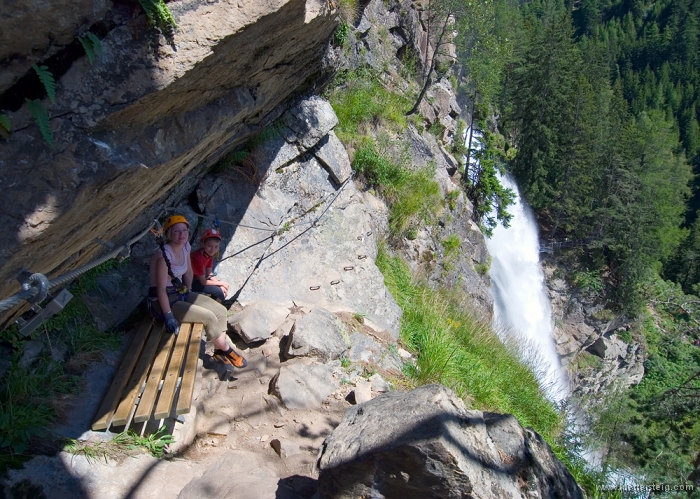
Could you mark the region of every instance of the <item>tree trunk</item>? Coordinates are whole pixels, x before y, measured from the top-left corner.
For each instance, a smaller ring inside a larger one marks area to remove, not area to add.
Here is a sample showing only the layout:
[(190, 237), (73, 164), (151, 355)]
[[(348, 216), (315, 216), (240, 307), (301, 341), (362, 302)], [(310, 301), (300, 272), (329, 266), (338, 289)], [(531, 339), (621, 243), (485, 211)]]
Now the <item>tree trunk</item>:
[(418, 109), (426, 92), (432, 82), (432, 76), (431, 78), (439, 48), (441, 47), (443, 38), (445, 34), (448, 23), (452, 13), (447, 13), (438, 38), (435, 45), (427, 72), (427, 76), (425, 79), (424, 84), (414, 105), (405, 115), (408, 116), (414, 114)]
[(468, 179), (470, 160), (471, 147), (473, 135), (473, 126), (474, 114), (475, 106), (476, 92), (475, 90), (472, 101), (472, 106), (470, 120), (470, 131), (468, 140), (465, 167), (465, 178)]

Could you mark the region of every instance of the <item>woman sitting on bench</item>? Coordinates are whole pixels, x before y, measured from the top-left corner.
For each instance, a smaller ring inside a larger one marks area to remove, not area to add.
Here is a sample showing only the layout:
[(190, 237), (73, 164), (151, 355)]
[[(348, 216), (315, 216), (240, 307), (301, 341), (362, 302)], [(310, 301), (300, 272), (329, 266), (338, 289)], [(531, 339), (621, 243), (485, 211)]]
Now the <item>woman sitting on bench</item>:
[(180, 215), (173, 215), (166, 220), (163, 226), (166, 243), (160, 242), (160, 248), (151, 256), (149, 278), (150, 283), (149, 294), (149, 309), (154, 317), (164, 321), (169, 333), (178, 334), (180, 322), (203, 322), (207, 341), (213, 341), (215, 348), (214, 359), (237, 368), (247, 367), (247, 361), (230, 347), (227, 341), (227, 309), (208, 296), (188, 291), (192, 284), (193, 274), (190, 261), (189, 224), (185, 217)]

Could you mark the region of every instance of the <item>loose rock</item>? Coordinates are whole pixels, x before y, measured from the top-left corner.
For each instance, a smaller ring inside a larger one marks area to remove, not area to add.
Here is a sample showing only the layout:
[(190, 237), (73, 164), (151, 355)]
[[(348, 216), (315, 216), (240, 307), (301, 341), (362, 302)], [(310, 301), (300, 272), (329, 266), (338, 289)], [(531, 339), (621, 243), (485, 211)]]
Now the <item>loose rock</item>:
[(347, 350), (348, 346), (342, 332), (342, 324), (336, 316), (323, 308), (317, 307), (308, 314), (296, 321), (294, 330), (291, 334), (285, 354), (288, 358), (300, 356), (316, 356), (324, 362), (339, 358)]
[(306, 365), (299, 363), (282, 365), (279, 373), (272, 381), (271, 393), (277, 396), (287, 409), (312, 409), (320, 407), (323, 401), (337, 389), (339, 385), (332, 377), (334, 367), (327, 365)]
[(260, 300), (251, 304), (241, 311), (235, 314), (228, 319), (228, 323), (246, 343), (252, 343), (265, 340), (271, 337), (272, 333), (283, 324), (286, 318), (289, 313), (289, 309), (279, 304), (264, 300)]

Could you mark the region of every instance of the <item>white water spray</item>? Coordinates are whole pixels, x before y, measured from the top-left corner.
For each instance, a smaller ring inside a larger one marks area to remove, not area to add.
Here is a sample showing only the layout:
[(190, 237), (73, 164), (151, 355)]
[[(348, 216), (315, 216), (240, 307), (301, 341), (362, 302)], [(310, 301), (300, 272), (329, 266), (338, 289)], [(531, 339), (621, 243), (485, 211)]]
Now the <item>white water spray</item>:
[(495, 321), (510, 328), (533, 345), (537, 351), (537, 357), (547, 364), (542, 366), (543, 375), (539, 381), (548, 397), (558, 403), (568, 396), (568, 382), (556, 351), (552, 334), (551, 312), (549, 300), (545, 291), (544, 276), (539, 259), (539, 243), (536, 223), (531, 209), (521, 199), (515, 182), (507, 176), (500, 179), (502, 185), (513, 190), (516, 194), (515, 203), (508, 209), (513, 216), (508, 229), (499, 224), (493, 231), (493, 235), (486, 242), (492, 261), (490, 272), (494, 302)]

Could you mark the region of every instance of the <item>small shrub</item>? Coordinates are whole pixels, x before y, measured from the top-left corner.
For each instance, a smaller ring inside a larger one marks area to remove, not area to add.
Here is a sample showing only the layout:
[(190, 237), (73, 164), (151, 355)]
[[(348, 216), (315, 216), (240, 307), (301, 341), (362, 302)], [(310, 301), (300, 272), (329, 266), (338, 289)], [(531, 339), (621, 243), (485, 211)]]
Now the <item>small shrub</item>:
[(624, 330), (626, 331), (619, 331), (618, 333), (618, 337), (623, 341), (629, 345), (632, 341), (632, 335), (630, 331), (628, 330)]
[(163, 1), (165, 0), (138, 0), (145, 12), (148, 18), (150, 23), (160, 29), (164, 33), (170, 33), (177, 25), (170, 11)]
[(399, 67), (399, 72), (400, 76), (406, 80), (416, 80), (418, 77), (418, 66), (419, 68), (418, 58), (413, 50), (407, 49), (401, 58), (401, 64)]
[(414, 240), (418, 237), (418, 232), (417, 228), (413, 227), (410, 227), (406, 232), (406, 238), (409, 240)]
[(48, 112), (39, 99), (32, 100), (28, 99), (25, 99), (27, 103), (30, 113), (38, 126), (43, 138), (50, 147), (54, 149), (54, 142), (51, 127), (50, 125)]
[(486, 262), (480, 263), (478, 262), (474, 264), (474, 268), (477, 273), (482, 276), (488, 274), (492, 261), (490, 255)]
[(88, 31), (84, 36), (77, 37), (83, 47), (91, 65), (93, 63), (96, 55), (101, 55), (102, 49), (101, 41), (99, 39), (96, 35)]
[(441, 138), (445, 130), (445, 126), (438, 121), (437, 120), (429, 127), (428, 131), (432, 134), (439, 138)]
[(2, 113), (0, 115), (0, 128), (5, 130), (6, 132), (10, 132), (11, 130), (11, 123), (9, 118), (6, 114)]
[(579, 371), (592, 369), (596, 369), (600, 368), (602, 361), (599, 357), (588, 352), (581, 352), (576, 359), (576, 365)]
[(593, 313), (592, 316), (596, 319), (603, 322), (609, 322), (613, 320), (615, 316), (615, 313), (609, 309), (604, 308), (600, 310)]
[(350, 33), (351, 27), (349, 23), (342, 19), (336, 30), (334, 37), (334, 41), (335, 45), (340, 47), (344, 47), (347, 42)]
[(597, 271), (579, 271), (574, 274), (574, 284), (586, 293), (599, 294), (603, 291), (603, 282)]
[(349, 23), (349, 24), (353, 23), (359, 12), (359, 4), (358, 0), (338, 0), (338, 7), (340, 16), (343, 22)]
[(461, 240), (457, 234), (451, 234), (440, 242), (443, 247), (447, 256), (453, 253), (458, 250), (461, 245)]
[(456, 208), (456, 201), (459, 196), (461, 192), (459, 189), (455, 189), (447, 193), (445, 200), (450, 209), (450, 210), (454, 211)]

